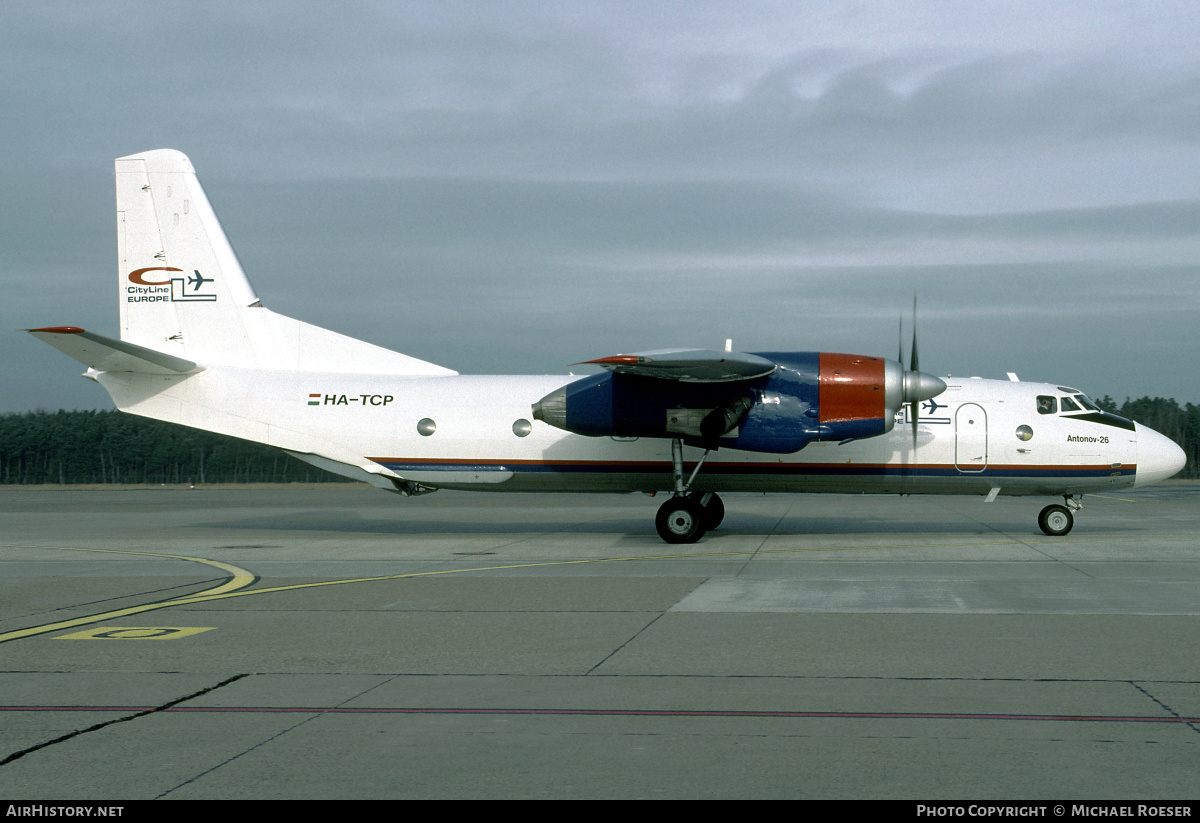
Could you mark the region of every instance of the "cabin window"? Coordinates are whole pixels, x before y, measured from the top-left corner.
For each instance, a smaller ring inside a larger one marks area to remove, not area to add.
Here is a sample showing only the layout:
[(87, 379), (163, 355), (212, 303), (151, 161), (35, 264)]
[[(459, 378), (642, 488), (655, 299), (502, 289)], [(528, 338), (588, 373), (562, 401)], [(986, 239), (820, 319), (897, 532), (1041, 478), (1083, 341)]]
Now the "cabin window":
[(1050, 396), (1037, 396), (1037, 410), (1039, 414), (1055, 414), (1057, 411), (1057, 398)]
[(528, 436), (531, 432), (532, 428), (530, 421), (525, 419), (519, 419), (514, 422), (512, 429), (515, 436), (522, 437)]
[(1016, 437), (1022, 441), (1029, 441), (1033, 436), (1033, 431), (1031, 427), (1027, 425), (1022, 425), (1017, 427), (1016, 432)]
[(417, 423), (417, 430), (420, 435), (428, 437), (432, 435), (436, 430), (436, 422), (429, 418), (424, 418)]

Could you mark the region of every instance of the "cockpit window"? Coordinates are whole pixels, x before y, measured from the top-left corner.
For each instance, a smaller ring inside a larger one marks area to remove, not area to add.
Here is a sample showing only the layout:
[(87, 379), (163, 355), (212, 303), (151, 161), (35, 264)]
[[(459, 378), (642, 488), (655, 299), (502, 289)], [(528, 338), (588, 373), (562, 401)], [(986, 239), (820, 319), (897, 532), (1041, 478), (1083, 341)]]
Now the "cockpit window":
[(1039, 414), (1055, 414), (1057, 411), (1057, 398), (1050, 396), (1037, 396), (1037, 409)]
[(1075, 400), (1078, 401), (1081, 406), (1090, 411), (1101, 411), (1085, 394), (1075, 394)]
[(1069, 397), (1063, 397), (1061, 400), (1061, 407), (1063, 412), (1072, 411), (1081, 411), (1080, 407)]

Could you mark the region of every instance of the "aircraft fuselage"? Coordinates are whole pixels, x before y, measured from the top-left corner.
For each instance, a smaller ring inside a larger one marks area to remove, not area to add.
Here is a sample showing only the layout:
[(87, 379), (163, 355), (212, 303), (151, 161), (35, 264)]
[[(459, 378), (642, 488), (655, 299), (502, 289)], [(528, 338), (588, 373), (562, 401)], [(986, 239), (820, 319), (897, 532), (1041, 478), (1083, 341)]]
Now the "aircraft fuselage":
[[(159, 418), (165, 405), (178, 422), (272, 443), (303, 455), (304, 450), (289, 442), (288, 432), (328, 442), (404, 478), (426, 486), (487, 491), (671, 491), (672, 482), (671, 442), (660, 438), (587, 437), (566, 432), (533, 419), (529, 409), (536, 400), (579, 376), (459, 376), (407, 378), (215, 368), (186, 377), (164, 378), (161, 390), (146, 398), (139, 378), (136, 393), (123, 403), (121, 374), (100, 375), (122, 409)], [(1159, 434), (1118, 417), (1087, 412), (1038, 413), (1038, 398), (1078, 395), (1051, 384), (946, 377), (947, 391), (923, 405), (915, 440), (904, 408), (889, 434), (844, 443), (817, 441), (790, 455), (719, 449), (709, 456), (693, 484), (695, 491), (821, 492), (931, 494), (987, 494), (997, 486), (1004, 495), (1069, 495), (1132, 486), (1139, 481), (1139, 442), (1166, 440)], [(704, 449), (686, 445), (684, 459), (689, 471)]]

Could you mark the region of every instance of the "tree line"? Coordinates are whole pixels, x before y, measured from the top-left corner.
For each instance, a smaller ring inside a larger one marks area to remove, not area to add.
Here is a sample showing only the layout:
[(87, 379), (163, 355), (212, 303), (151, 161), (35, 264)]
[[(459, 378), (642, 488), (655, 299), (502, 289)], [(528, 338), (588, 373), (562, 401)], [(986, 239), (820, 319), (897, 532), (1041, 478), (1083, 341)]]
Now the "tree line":
[(1146, 397), (1134, 400), (1127, 398), (1124, 403), (1119, 405), (1108, 395), (1095, 401), (1099, 407), (1146, 426), (1170, 438), (1184, 450), (1187, 460), (1185, 467), (1175, 478), (1200, 478), (1200, 405), (1188, 403), (1182, 407), (1174, 398)]
[(291, 457), (278, 449), (231, 437), (113, 411), (65, 411), (0, 414), (0, 484), (178, 484), (286, 482), (353, 482)]
[[(274, 448), (239, 439), (112, 411), (40, 411), (0, 415), (0, 484), (178, 484), (286, 482), (353, 482), (298, 460)], [(1200, 406), (1191, 403), (1181, 406), (1175, 399), (1145, 397), (1118, 404), (1108, 395), (1096, 401), (1101, 408), (1139, 422), (1175, 440), (1185, 451), (1188, 463), (1178, 477), (1200, 478)]]

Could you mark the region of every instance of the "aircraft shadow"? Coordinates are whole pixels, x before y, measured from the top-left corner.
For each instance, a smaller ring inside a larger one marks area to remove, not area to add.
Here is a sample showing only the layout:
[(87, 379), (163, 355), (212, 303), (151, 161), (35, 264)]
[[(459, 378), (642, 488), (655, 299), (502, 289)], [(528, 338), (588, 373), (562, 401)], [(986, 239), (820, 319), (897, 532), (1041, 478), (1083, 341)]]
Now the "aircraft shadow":
[[(426, 516), (379, 519), (327, 512), (260, 517), (196, 524), (201, 528), (253, 532), (295, 532), (398, 535), (503, 534), (533, 534), (574, 533), (652, 536), (657, 540), (652, 514), (643, 510), (628, 516), (601, 517), (580, 522), (566, 519), (557, 522), (549, 518), (488, 520), (482, 517), (475, 519), (434, 518)], [(713, 538), (728, 535), (895, 535), (899, 534), (976, 535), (992, 533), (1042, 535), (1035, 522), (1036, 511), (1031, 511), (1028, 517), (990, 525), (959, 520), (906, 522), (902, 519), (837, 516), (820, 517), (804, 516), (785, 517), (781, 522), (778, 515), (765, 515), (729, 513), (720, 528), (710, 533)], [(1106, 531), (1111, 532), (1115, 525), (1107, 523)]]

